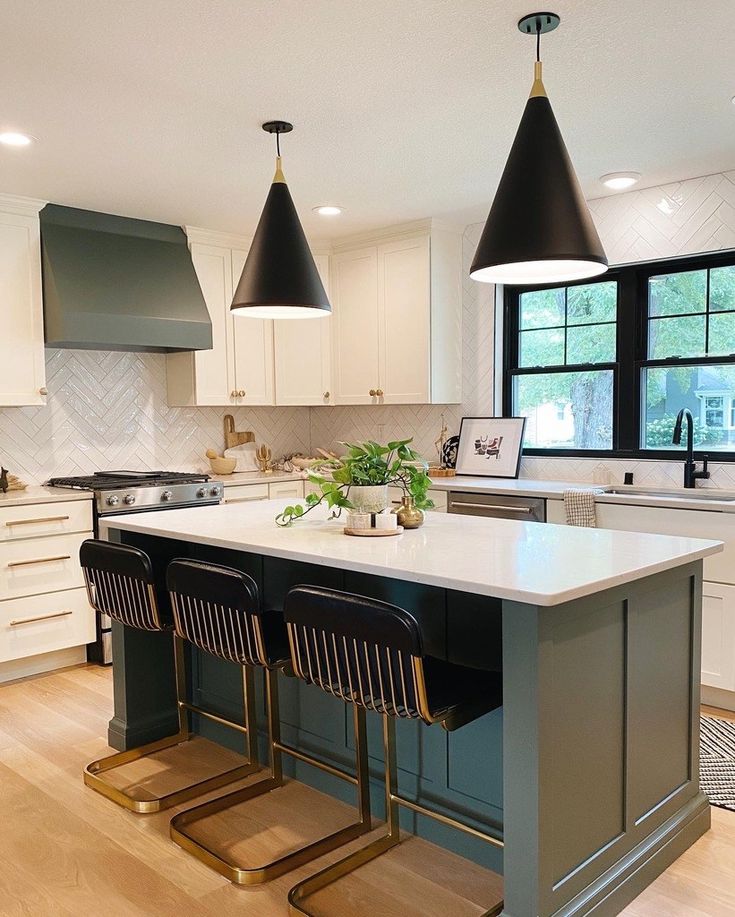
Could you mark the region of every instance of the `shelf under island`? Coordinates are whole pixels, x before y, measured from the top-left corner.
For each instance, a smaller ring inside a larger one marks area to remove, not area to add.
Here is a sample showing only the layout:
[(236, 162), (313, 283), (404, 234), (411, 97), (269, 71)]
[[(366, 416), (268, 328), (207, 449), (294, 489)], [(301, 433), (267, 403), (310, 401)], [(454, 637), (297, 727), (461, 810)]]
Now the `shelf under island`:
[[(404, 826), (504, 874), (506, 917), (616, 913), (710, 827), (709, 805), (699, 788), (699, 675), (703, 557), (722, 550), (721, 542), (430, 513), (423, 527), (396, 537), (361, 539), (344, 537), (340, 520), (327, 520), (320, 508), (288, 529), (274, 525), (283, 500), (108, 517), (101, 521), (101, 537), (138, 546), (149, 554), (162, 582), (167, 563), (176, 556), (227, 564), (252, 575), (266, 607), (279, 608), (292, 585), (323, 585), (391, 602), (409, 611), (419, 623), (427, 654), (456, 663), (503, 672), (503, 707), (452, 733), (403, 719), (397, 723), (401, 793), (504, 837), (502, 851), (408, 812)], [(165, 636), (113, 625), (115, 711), (108, 738), (115, 749), (130, 748), (177, 731), (171, 644)], [(348, 705), (293, 678), (280, 677), (283, 738), (324, 758), (348, 766), (354, 754)], [(192, 701), (235, 718), (242, 710), (242, 680), (239, 668), (193, 650), (190, 668)], [(294, 776), (342, 798), (343, 786), (296, 761)], [(376, 775), (380, 772), (380, 717), (370, 715), (368, 735)], [(193, 729), (227, 745), (231, 739), (222, 729), (193, 716)]]

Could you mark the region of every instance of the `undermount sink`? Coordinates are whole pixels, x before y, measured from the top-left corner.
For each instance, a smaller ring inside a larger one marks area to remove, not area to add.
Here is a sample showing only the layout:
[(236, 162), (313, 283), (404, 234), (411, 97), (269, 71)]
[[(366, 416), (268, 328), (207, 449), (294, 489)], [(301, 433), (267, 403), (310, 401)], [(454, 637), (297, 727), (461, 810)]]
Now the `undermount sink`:
[(604, 488), (604, 494), (615, 495), (658, 497), (688, 500), (698, 500), (728, 502), (735, 502), (735, 497), (731, 494), (723, 494), (708, 492), (701, 490), (691, 489), (685, 492), (681, 491), (653, 490), (629, 487), (621, 488), (613, 488)]

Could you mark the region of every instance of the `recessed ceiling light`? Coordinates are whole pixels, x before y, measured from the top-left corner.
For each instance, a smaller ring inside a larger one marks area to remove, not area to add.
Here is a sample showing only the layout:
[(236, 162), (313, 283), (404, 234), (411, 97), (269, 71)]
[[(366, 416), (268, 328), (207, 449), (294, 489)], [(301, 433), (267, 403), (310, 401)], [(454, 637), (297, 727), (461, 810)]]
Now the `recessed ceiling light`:
[(333, 205), (322, 205), (312, 208), (313, 211), (322, 216), (334, 216), (339, 215), (343, 212), (343, 208)]
[(607, 174), (600, 177), (600, 181), (607, 187), (614, 190), (624, 190), (634, 185), (641, 179), (641, 173), (630, 171), (628, 172), (616, 172)]
[(20, 147), (28, 146), (33, 142), (33, 138), (29, 135), (20, 132), (12, 131), (4, 131), (0, 133), (0, 143), (1, 143), (7, 146)]

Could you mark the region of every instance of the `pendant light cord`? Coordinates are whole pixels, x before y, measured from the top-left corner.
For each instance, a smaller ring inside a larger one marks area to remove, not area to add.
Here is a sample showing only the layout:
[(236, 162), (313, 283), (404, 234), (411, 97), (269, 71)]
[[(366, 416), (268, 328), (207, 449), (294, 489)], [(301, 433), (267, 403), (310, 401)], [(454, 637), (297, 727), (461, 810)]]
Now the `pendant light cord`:
[(277, 154), (277, 155), (280, 159), (281, 152), (280, 154), (280, 132), (276, 131)]
[(536, 19), (536, 26), (537, 30), (536, 35), (536, 61), (539, 62), (540, 60), (540, 46), (541, 26), (540, 19)]

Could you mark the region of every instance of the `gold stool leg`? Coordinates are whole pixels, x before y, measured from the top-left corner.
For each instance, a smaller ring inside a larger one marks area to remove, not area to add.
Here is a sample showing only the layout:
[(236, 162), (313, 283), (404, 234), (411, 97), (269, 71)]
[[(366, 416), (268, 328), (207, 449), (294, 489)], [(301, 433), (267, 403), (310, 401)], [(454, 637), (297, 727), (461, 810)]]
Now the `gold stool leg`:
[(290, 891), (288, 896), (289, 910), (290, 914), (311, 916), (311, 912), (306, 909), (303, 900), (376, 858), (400, 843), (399, 820), (399, 807), (394, 798), (397, 794), (397, 777), (395, 735), (395, 723), (392, 717), (383, 715), (383, 740), (385, 767), (384, 772), (387, 833), (360, 849), (295, 885)]
[(270, 777), (180, 813), (171, 820), (170, 834), (175, 843), (235, 884), (251, 885), (264, 883), (341, 846), (370, 830), (370, 799), (365, 710), (354, 707), (357, 779), (348, 778), (357, 785), (359, 820), (335, 832), (268, 863), (250, 867), (234, 862), (225, 851), (213, 849), (193, 838), (187, 827), (201, 820), (283, 786), (282, 756), (284, 752), (326, 770), (336, 776), (349, 776), (330, 765), (326, 765), (283, 744), (280, 735), (280, 719), (276, 671), (266, 671), (266, 694), (269, 730)]
[(155, 813), (187, 801), (247, 776), (260, 769), (257, 759), (257, 730), (250, 724), (255, 724), (254, 705), (254, 679), (251, 666), (244, 669), (244, 728), (221, 717), (212, 717), (225, 724), (237, 728), (246, 733), (248, 763), (186, 786), (173, 792), (145, 800), (137, 799), (105, 780), (102, 775), (106, 772), (155, 753), (187, 742), (191, 737), (188, 722), (188, 709), (197, 709), (187, 703), (185, 653), (183, 640), (174, 633), (173, 641), (178, 723), (179, 727), (175, 734), (135, 748), (99, 759), (86, 766), (84, 773), (84, 781), (87, 786), (126, 809), (141, 814)]

